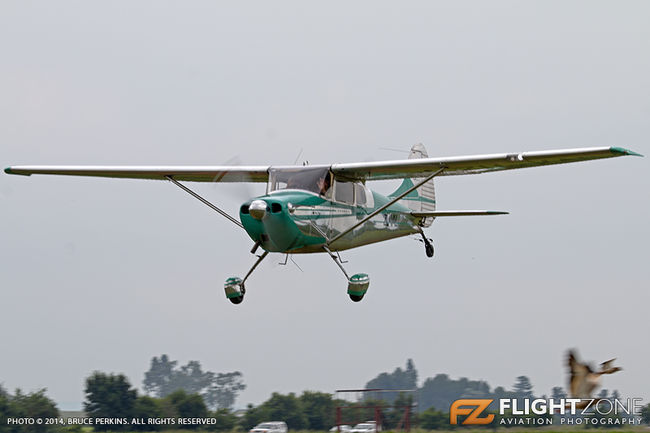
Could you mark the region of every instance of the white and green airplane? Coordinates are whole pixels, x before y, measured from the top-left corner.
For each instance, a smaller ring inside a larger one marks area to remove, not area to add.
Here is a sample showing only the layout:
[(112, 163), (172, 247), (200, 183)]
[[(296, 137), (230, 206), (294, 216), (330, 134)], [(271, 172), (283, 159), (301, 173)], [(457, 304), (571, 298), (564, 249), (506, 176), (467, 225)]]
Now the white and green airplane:
[[(352, 301), (359, 302), (364, 296), (369, 286), (369, 276), (363, 273), (349, 276), (343, 267), (339, 251), (418, 233), (422, 238), (427, 256), (432, 257), (434, 253), (432, 242), (423, 231), (438, 217), (504, 214), (508, 212), (477, 210), (437, 211), (433, 179), (437, 176), (473, 174), (630, 155), (642, 156), (620, 147), (603, 147), (436, 158), (429, 158), (423, 145), (415, 144), (406, 160), (321, 165), (291, 166), (13, 166), (5, 169), (5, 173), (19, 175), (46, 174), (168, 180), (195, 197), (246, 231), (254, 243), (252, 255), (261, 247), (263, 251), (243, 278), (229, 277), (224, 284), (226, 297), (234, 304), (242, 303), (246, 291), (245, 282), (254, 270), (270, 252), (289, 254), (310, 253), (326, 253), (333, 259), (348, 280), (348, 293)], [(263, 182), (267, 184), (266, 194), (250, 199), (241, 205), (238, 220), (183, 185), (180, 181), (213, 182)], [(399, 189), (387, 196), (371, 191), (366, 185), (368, 180), (404, 179)]]

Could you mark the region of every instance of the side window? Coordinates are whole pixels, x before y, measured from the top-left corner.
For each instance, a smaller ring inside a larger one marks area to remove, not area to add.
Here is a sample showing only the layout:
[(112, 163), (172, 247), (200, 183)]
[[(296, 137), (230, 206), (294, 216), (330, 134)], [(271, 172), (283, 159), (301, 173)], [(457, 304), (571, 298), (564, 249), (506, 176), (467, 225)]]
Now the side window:
[(354, 204), (354, 194), (353, 183), (341, 181), (337, 181), (335, 188), (335, 200), (341, 202), (348, 204)]
[(329, 187), (325, 193), (324, 195), (326, 198), (331, 200), (333, 197), (333, 192), (334, 188), (330, 187)]
[(365, 205), (366, 201), (366, 197), (365, 188), (360, 184), (355, 184), (354, 186), (355, 190), (356, 200), (357, 205)]

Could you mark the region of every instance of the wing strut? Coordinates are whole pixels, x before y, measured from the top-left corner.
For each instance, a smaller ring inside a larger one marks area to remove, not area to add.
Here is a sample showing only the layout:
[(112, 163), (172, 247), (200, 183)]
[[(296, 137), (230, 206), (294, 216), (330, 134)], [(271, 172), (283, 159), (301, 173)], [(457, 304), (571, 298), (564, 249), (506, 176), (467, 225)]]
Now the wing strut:
[(243, 228), (243, 225), (233, 217), (196, 193), (179, 182), (175, 180), (172, 176), (167, 175), (165, 177), (177, 186), (200, 201), (220, 214), (228, 219), (232, 222), (237, 225), (241, 228)]
[(394, 198), (390, 201), (377, 209), (358, 222), (341, 232), (330, 240), (327, 243), (328, 247), (330, 245), (340, 238), (356, 228), (360, 226), (370, 219), (378, 214), (398, 201), (436, 176), (442, 173), (447, 167), (442, 167), (413, 186)]

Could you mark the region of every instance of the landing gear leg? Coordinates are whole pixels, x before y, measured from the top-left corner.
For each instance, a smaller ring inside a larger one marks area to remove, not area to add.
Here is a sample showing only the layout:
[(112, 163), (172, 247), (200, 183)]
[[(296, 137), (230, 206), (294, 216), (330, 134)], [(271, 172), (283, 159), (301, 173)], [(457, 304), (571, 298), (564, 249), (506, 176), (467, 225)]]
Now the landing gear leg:
[(243, 300), (245, 292), (246, 292), (244, 283), (247, 279), (261, 262), (268, 254), (268, 251), (264, 251), (262, 255), (258, 256), (257, 260), (245, 276), (243, 280), (237, 277), (232, 277), (227, 279), (224, 285), (225, 293), (227, 298), (234, 304), (240, 304)]
[(427, 238), (424, 233), (424, 232), (421, 227), (418, 226), (418, 230), (422, 237), (425, 247), (425, 251), (426, 255), (430, 258), (434, 256), (434, 248), (432, 243), (432, 239)]
[(336, 255), (326, 246), (322, 247), (334, 261), (344, 274), (348, 281), (348, 289), (347, 291), (350, 298), (353, 302), (358, 302), (362, 300), (369, 286), (369, 276), (364, 273), (356, 274), (351, 277), (350, 278), (342, 265), (340, 257)]

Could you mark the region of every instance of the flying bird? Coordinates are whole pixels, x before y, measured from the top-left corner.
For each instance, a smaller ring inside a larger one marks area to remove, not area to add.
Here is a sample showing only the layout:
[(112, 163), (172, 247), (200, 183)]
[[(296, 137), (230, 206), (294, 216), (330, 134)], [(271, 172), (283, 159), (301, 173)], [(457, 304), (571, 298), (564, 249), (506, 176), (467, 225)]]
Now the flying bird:
[[(571, 397), (586, 400), (591, 399), (591, 395), (596, 388), (600, 386), (600, 379), (603, 374), (612, 374), (622, 370), (622, 367), (614, 367), (613, 364), (616, 358), (611, 359), (600, 364), (600, 370), (596, 371), (587, 363), (583, 363), (578, 360), (574, 350), (569, 350), (567, 360), (567, 364), (570, 373), (569, 388)], [(590, 402), (584, 401), (575, 406), (578, 408), (583, 408)]]

